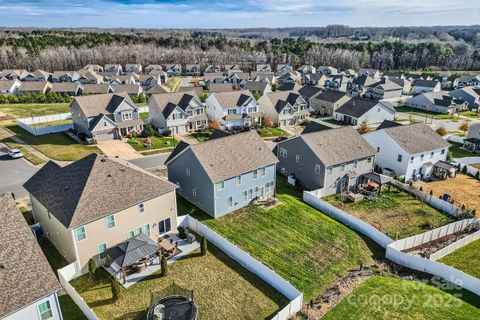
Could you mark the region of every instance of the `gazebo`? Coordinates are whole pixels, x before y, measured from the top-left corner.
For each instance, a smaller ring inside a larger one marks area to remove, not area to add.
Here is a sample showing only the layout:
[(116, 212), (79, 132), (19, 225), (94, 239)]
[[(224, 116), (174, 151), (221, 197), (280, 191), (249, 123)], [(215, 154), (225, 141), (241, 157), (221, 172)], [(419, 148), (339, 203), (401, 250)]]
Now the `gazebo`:
[(157, 243), (144, 234), (140, 234), (111, 248), (107, 250), (106, 261), (105, 265), (113, 270), (115, 274), (119, 274), (125, 284), (127, 275), (135, 272), (139, 272), (148, 265), (149, 260), (152, 255), (157, 253), (160, 247)]

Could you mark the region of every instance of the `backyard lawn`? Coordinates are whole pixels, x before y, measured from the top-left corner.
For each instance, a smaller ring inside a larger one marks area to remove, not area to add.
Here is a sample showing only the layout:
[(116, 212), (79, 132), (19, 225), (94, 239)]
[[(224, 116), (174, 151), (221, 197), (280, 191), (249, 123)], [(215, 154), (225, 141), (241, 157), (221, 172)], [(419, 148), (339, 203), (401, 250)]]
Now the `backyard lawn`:
[(149, 118), (149, 112), (141, 112), (139, 115), (140, 119), (145, 120)]
[(199, 307), (200, 319), (218, 320), (223, 319), (268, 319), (287, 304), (288, 300), (270, 286), (235, 262), (222, 252), (209, 244), (209, 252), (208, 256), (201, 256), (196, 252), (168, 266), (168, 275), (163, 277), (157, 272), (127, 289), (123, 290), (124, 296), (114, 303), (112, 299), (110, 280), (109, 274), (103, 269), (99, 269), (97, 273), (97, 280), (94, 284), (87, 275), (71, 282), (75, 288), (94, 311), (99, 318), (107, 320), (122, 319), (144, 319), (150, 303), (150, 291), (161, 291), (174, 283), (181, 287), (194, 290), (194, 298)]
[(462, 271), (475, 277), (480, 278), (480, 240), (476, 240), (458, 249), (446, 256), (438, 260), (440, 262), (453, 267)]
[(283, 130), (279, 128), (271, 127), (265, 127), (263, 128), (257, 129), (258, 134), (263, 138), (268, 138), (282, 136), (288, 136), (289, 134)]
[(151, 146), (149, 147), (145, 147), (144, 144), (146, 142), (146, 138), (137, 138), (133, 139), (138, 143), (130, 143), (129, 139), (129, 143), (135, 150), (140, 151), (144, 151), (158, 149), (170, 148), (175, 147), (178, 143), (178, 141), (173, 138), (169, 137), (157, 136), (156, 135), (151, 137)]
[(324, 200), (352, 215), (367, 222), (389, 236), (393, 239), (399, 239), (422, 233), (449, 223), (454, 219), (446, 215), (426, 204), (424, 204), (404, 192), (400, 192), (396, 191), (382, 191), (376, 199), (369, 201), (364, 201), (356, 203), (342, 203), (337, 195), (327, 196)]
[(416, 281), (396, 279), (379, 276), (374, 276), (361, 285), (326, 314), (321, 320), (346, 320), (350, 319), (361, 320), (374, 319), (378, 320), (411, 319), (461, 320), (480, 319), (480, 305), (478, 297), (464, 290), (453, 290), (445, 291), (428, 284)]
[(214, 220), (182, 199), (178, 201), (178, 209), (179, 215), (187, 213), (201, 220), (210, 227), (249, 253), (288, 281), (298, 289), (304, 293), (304, 300), (308, 301), (318, 295), (329, 287), (349, 270), (356, 267), (362, 262), (366, 264), (374, 264), (373, 258), (382, 256), (383, 252), (380, 248), (348, 228), (301, 201), (302, 190), (287, 185), (285, 177), (279, 176), (277, 183), (277, 195), (282, 204), (268, 210), (252, 206)]
[(460, 148), (464, 145), (463, 144), (450, 141), (449, 140), (450, 148), (449, 146), (449, 151), (451, 154), (453, 158), (473, 157), (479, 155), (462, 149)]
[(447, 119), (451, 120), (455, 122), (458, 121), (458, 116), (454, 115), (439, 113), (429, 111), (425, 111), (409, 107), (403, 106), (395, 108), (396, 112), (400, 112), (414, 115), (428, 118), (439, 119)]
[(213, 131), (205, 131), (201, 132), (195, 132), (191, 133), (191, 136), (195, 138), (197, 141), (202, 142), (209, 140), (212, 135)]
[(76, 161), (92, 153), (100, 153), (100, 150), (95, 146), (87, 146), (79, 144), (72, 138), (65, 133), (54, 133), (46, 135), (35, 136), (16, 125), (6, 127), (18, 137), (51, 159), (62, 161)]
[(43, 104), (0, 104), (0, 111), (9, 115), (15, 118), (24, 118), (34, 116), (42, 116), (70, 112), (69, 103), (48, 103)]

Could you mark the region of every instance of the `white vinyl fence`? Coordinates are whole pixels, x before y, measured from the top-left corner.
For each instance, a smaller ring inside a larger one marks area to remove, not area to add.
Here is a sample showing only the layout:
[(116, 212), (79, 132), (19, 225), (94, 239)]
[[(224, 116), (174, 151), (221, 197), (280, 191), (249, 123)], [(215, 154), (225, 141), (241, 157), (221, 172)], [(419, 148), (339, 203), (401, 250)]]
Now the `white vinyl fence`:
[(41, 123), (42, 123), (65, 120), (71, 119), (72, 117), (71, 113), (70, 112), (68, 113), (64, 113), (51, 115), (32, 117), (17, 119), (28, 125), (31, 125)]
[(454, 135), (448, 135), (443, 138), (448, 141), (464, 144), (462, 143), (464, 143), (464, 139), (461, 137)]
[(360, 219), (357, 218), (345, 212), (326, 202), (319, 198), (320, 194), (316, 191), (303, 191), (303, 201), (311, 205), (334, 219), (359, 232), (363, 234), (373, 240), (377, 243), (384, 248), (389, 244), (393, 242), (393, 240), (383, 233), (374, 227)]
[(287, 320), (301, 310), (303, 301), (303, 294), (286, 280), (241, 249), (221, 236), (211, 229), (191, 216), (186, 215), (178, 218), (178, 224), (189, 228), (205, 238), (210, 242), (247, 269), (258, 276), (264, 281), (272, 286), (290, 300), (290, 303), (270, 319), (277, 320)]
[(470, 175), (475, 177), (475, 176), (480, 170), (480, 169), (478, 169), (472, 166), (464, 164), (460, 164), (461, 168), (461, 173), (465, 166), (467, 167), (467, 173)]
[(147, 106), (143, 107), (138, 108), (138, 112), (140, 113), (149, 112), (149, 107)]
[(67, 293), (72, 299), (86, 317), (89, 320), (97, 320), (97, 317), (93, 311), (71, 285), (69, 281), (79, 276), (80, 274), (77, 269), (77, 263), (73, 262), (67, 266), (57, 271), (60, 283), (64, 289)]
[(480, 231), (478, 231), (474, 233), (455, 242), (430, 255), (429, 259), (435, 261), (439, 259), (468, 244), (476, 240), (480, 239)]
[(38, 127), (37, 125), (42, 123), (46, 123), (71, 119), (72, 117), (71, 113), (61, 113), (63, 114), (58, 114), (43, 116), (23, 118), (17, 119), (17, 123), (20, 127), (29, 132), (35, 136), (67, 131), (73, 128), (73, 124), (72, 123)]

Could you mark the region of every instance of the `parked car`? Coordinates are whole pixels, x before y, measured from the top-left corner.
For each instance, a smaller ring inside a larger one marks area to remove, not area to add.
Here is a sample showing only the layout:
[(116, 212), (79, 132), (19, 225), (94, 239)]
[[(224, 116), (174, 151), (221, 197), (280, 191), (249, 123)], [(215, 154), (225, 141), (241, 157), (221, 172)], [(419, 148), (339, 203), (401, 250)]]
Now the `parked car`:
[(15, 159), (22, 158), (23, 156), (23, 155), (21, 151), (17, 149), (10, 149), (7, 153), (10, 158)]

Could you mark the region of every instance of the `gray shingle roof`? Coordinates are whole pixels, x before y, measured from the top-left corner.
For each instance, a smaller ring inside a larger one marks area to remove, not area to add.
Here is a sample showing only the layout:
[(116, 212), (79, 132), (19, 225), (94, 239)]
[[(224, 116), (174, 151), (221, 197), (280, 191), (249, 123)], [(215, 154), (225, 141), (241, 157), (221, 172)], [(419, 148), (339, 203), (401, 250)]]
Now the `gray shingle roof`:
[(108, 93), (109, 87), (110, 89), (110, 84), (106, 83), (102, 84), (85, 84), (83, 93), (86, 94), (104, 94)]
[(53, 293), (61, 288), (54, 273), (21, 213), (16, 206), (15, 202), (10, 194), (0, 195), (0, 263), (4, 266), (0, 270), (0, 319), (8, 315), (19, 309)]
[(439, 82), (434, 80), (424, 80), (418, 79), (420, 80), (415, 80), (414, 85), (415, 86), (428, 87), (433, 88), (437, 86)]
[(322, 88), (314, 86), (308, 85), (306, 85), (304, 86), (298, 90), (299, 94), (306, 99), (308, 99), (313, 96), (323, 91)]
[(168, 118), (172, 111), (175, 110), (176, 106), (180, 107), (184, 112), (192, 99), (196, 100), (200, 105), (201, 103), (195, 91), (193, 90), (187, 92), (178, 92), (152, 95), (152, 98), (156, 103), (162, 112), (165, 118)]
[(347, 93), (342, 91), (334, 90), (326, 90), (318, 96), (317, 95), (317, 99), (333, 103), (337, 102), (339, 100), (345, 96), (351, 96)]
[(410, 154), (415, 154), (432, 150), (449, 147), (449, 143), (445, 141), (445, 140), (426, 124), (422, 123), (414, 124), (387, 128), (383, 130), (389, 135), (406, 151)]
[(254, 99), (253, 96), (249, 90), (242, 90), (238, 91), (234, 91), (215, 93), (212, 94), (218, 102), (221, 107), (225, 109), (241, 106), (250, 99)]
[(116, 271), (118, 271), (125, 267), (130, 266), (141, 259), (150, 255), (156, 252), (160, 247), (157, 243), (144, 234), (140, 234), (119, 244), (114, 247), (108, 249), (107, 254), (109, 258), (110, 266)]
[(365, 99), (361, 98), (354, 97), (344, 104), (337, 109), (336, 112), (357, 118), (360, 117), (380, 103), (378, 100)]
[(97, 154), (92, 154), (67, 166), (61, 167), (50, 161), (24, 184), (25, 189), (32, 195), (44, 206), (67, 228), (74, 228), (119, 211), (174, 190), (176, 186), (149, 173), (127, 162), (123, 162)]
[(110, 94), (102, 94), (86, 96), (75, 97), (74, 99), (82, 111), (87, 117), (91, 117), (96, 116), (102, 113), (105, 114), (109, 114), (113, 113), (120, 104), (125, 100), (134, 106), (135, 105), (130, 98), (126, 92)]

